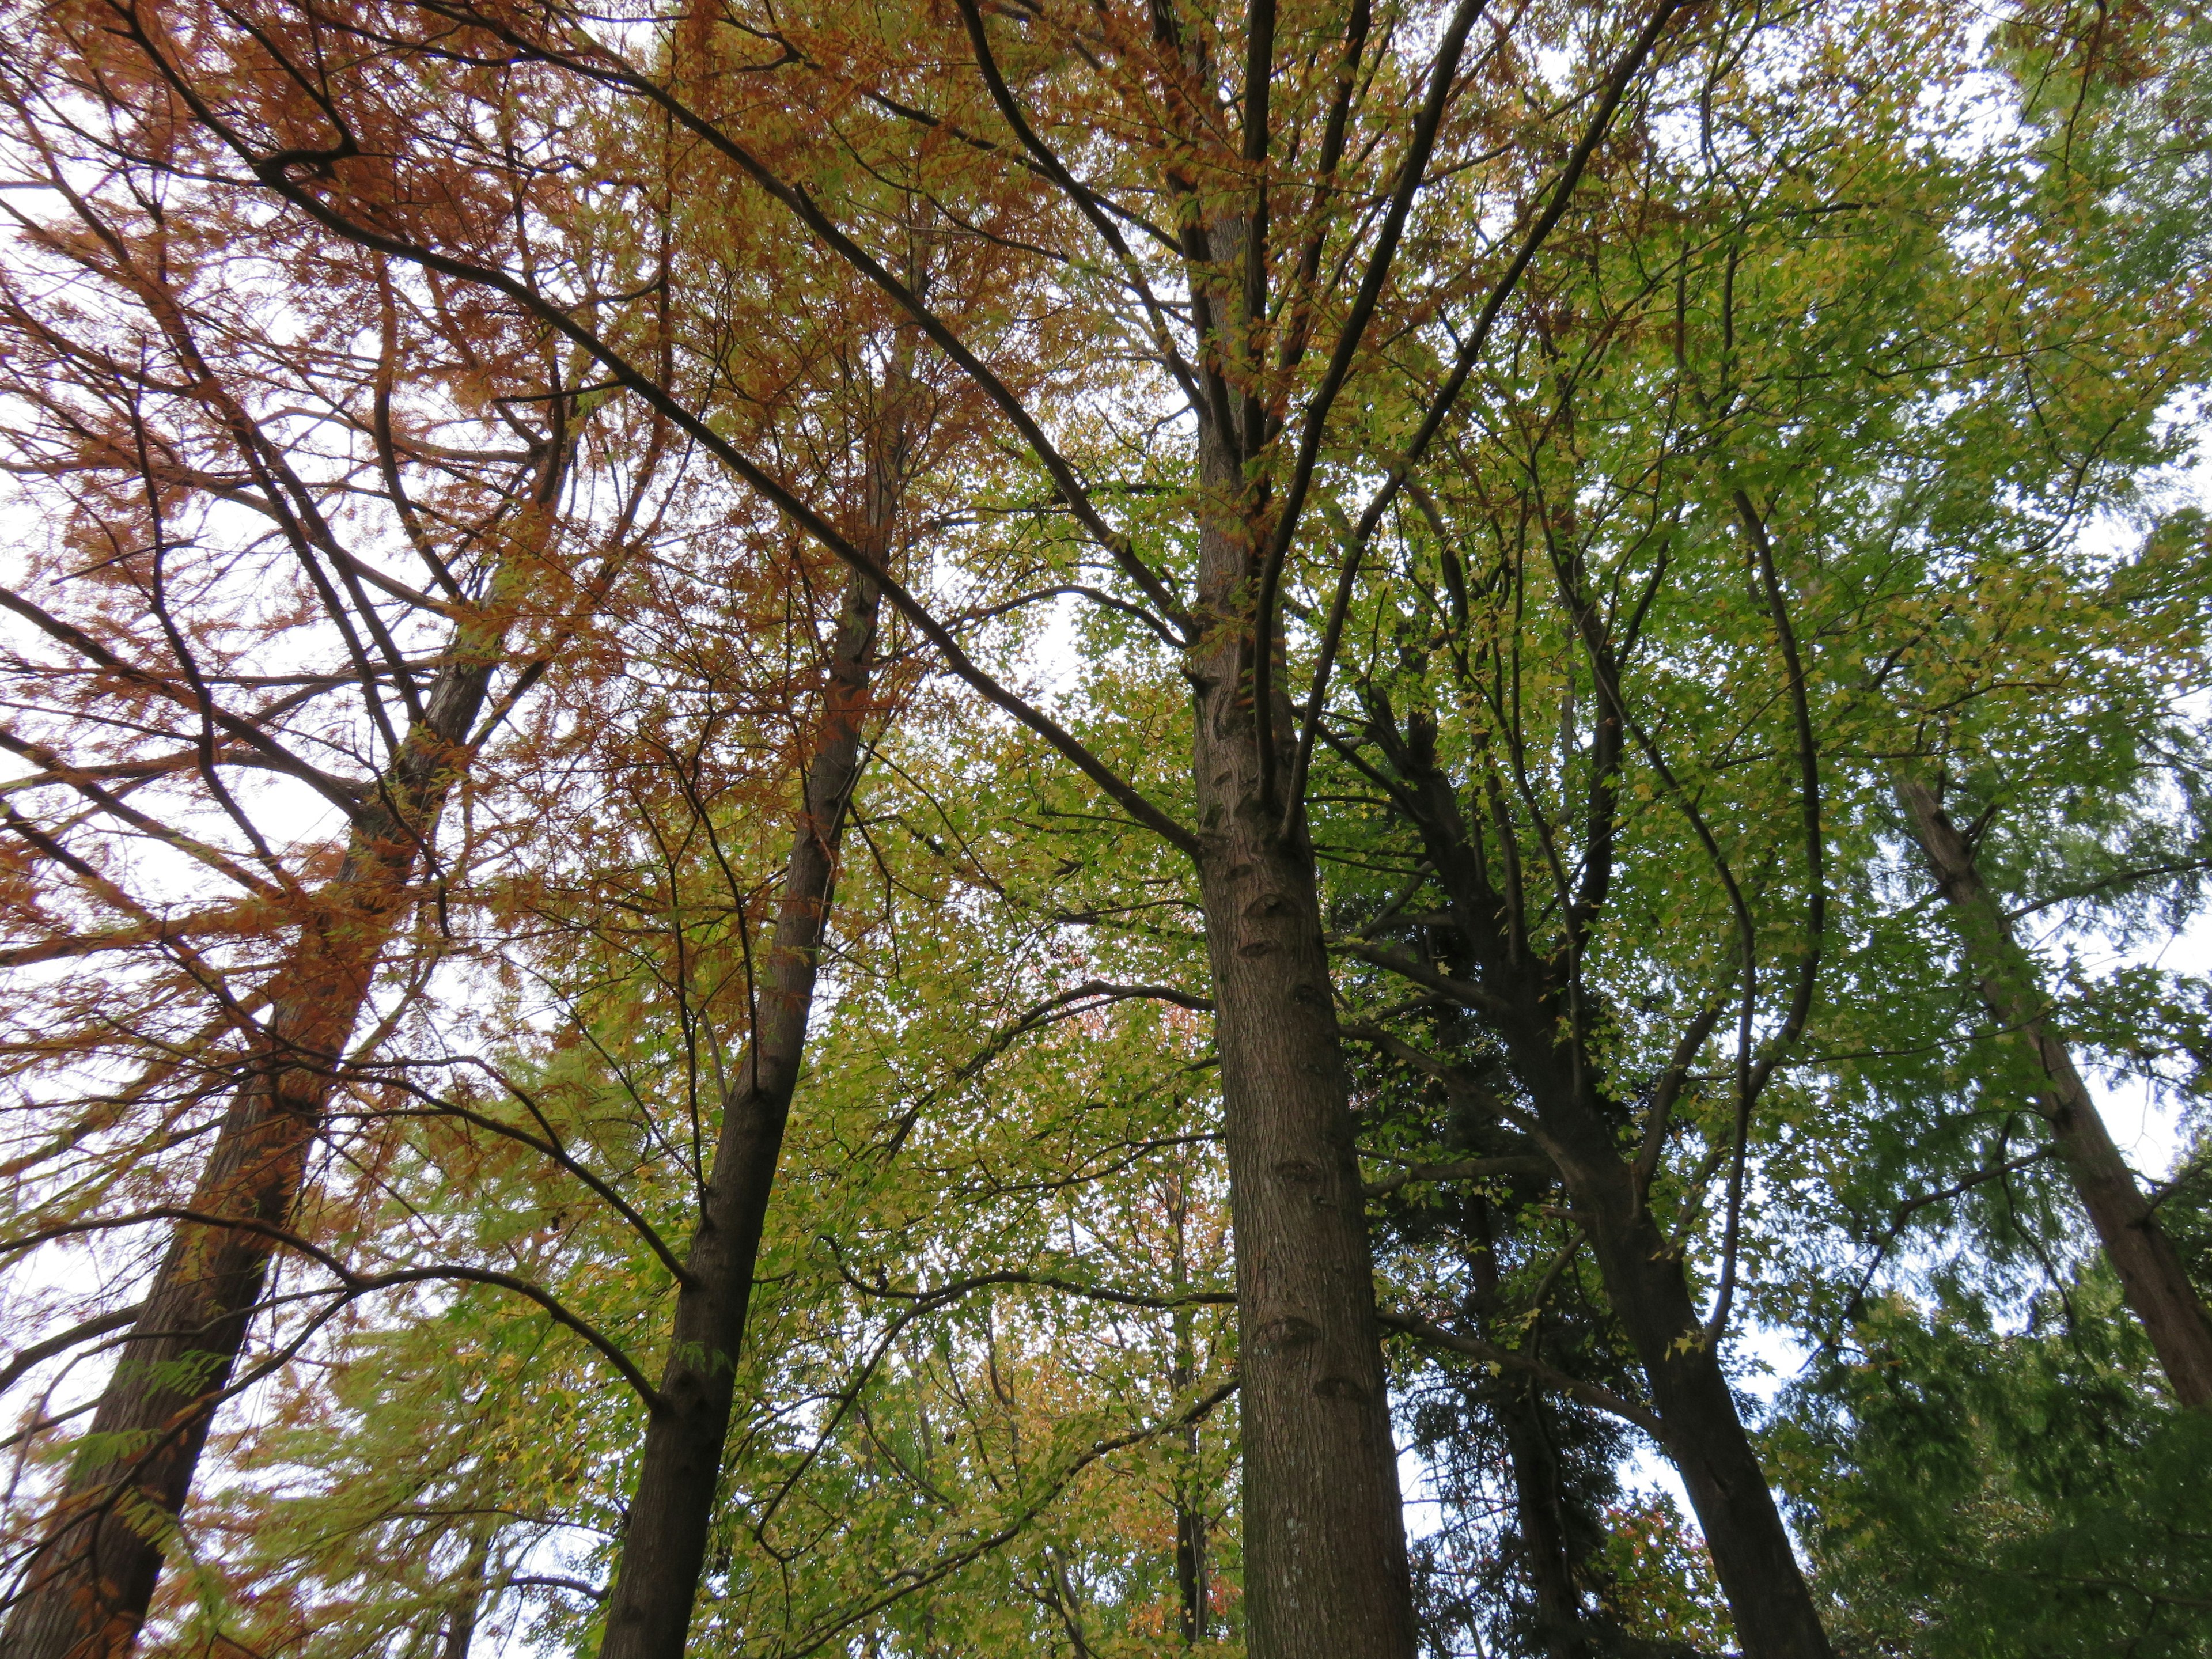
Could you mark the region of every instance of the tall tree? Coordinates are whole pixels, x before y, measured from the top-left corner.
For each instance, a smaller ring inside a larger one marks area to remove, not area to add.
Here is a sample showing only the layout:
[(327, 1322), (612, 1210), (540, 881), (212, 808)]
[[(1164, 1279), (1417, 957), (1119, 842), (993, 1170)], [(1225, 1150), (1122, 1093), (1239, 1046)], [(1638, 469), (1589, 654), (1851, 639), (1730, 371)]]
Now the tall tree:
[[(677, 1295), (668, 1359), (648, 1425), (635, 1490), (629, 1503), (600, 1652), (612, 1659), (681, 1659), (709, 1537), (763, 1230), (805, 1048), (845, 824), (862, 765), (878, 626), (879, 587), (857, 570), (848, 576), (812, 726), (807, 734), (798, 819), (772, 932), (747, 988), (751, 1020), (719, 1112), (720, 1125)], [(857, 541), (882, 568), (892, 565), (897, 514), (920, 418), (908, 380), (907, 350), (896, 349), (863, 425)]]
[[(963, 72), (902, 78), (916, 50), (943, 64), (945, 45), (844, 18), (756, 18), (734, 9), (672, 12), (652, 45), (562, 12), (398, 7), (388, 22), (301, 10), (283, 35), (385, 40), (415, 16), (422, 50), (540, 62), (644, 102), (791, 215), (796, 228), (873, 282), (988, 398), (1122, 592), (1109, 601), (1146, 616), (1199, 693), (1191, 736), (1195, 823), (1183, 823), (968, 656), (925, 603), (574, 310), (554, 304), (518, 276), (362, 213), (346, 192), (282, 161), (293, 149), (347, 149), (356, 120), (313, 58), (272, 48), (274, 28), (236, 46), (297, 92), (280, 121), (198, 94), (199, 113), (263, 185), (340, 234), (524, 300), (856, 568), (865, 571), (977, 692), (1042, 736), (1198, 867), (1213, 960), (1245, 1338), (1243, 1480), (1252, 1643), (1261, 1654), (1408, 1654), (1413, 1637), (1389, 1406), (1375, 1334), (1370, 1265), (1313, 870), (1301, 823), (1304, 770), (1279, 662), (1280, 588), (1337, 406), (1359, 404), (1352, 375), (1381, 310), (1416, 316), (1458, 286), (1477, 286), (1468, 367), (1675, 14), (1670, 3), (1585, 35), (1587, 88), (1562, 167), (1524, 167), (1503, 193), (1520, 227), (1494, 257), (1475, 247), (1434, 270), (1401, 265), (1399, 252), (1446, 179), (1470, 176), (1490, 130), (1462, 69), (1480, 9), (1472, 0), (1426, 27), (1364, 7), (1281, 16), (1272, 4), (1219, 19), (1157, 10), (1097, 26), (1087, 13), (994, 21), (966, 7)], [(1093, 337), (1129, 338), (1189, 423), (1181, 573), (1159, 562), (1106, 513), (1039, 415), (991, 359), (884, 262), (866, 221), (808, 187), (805, 173), (847, 149), (843, 130), (826, 125), (771, 140), (741, 118), (765, 96), (788, 118), (816, 107), (913, 123), (941, 136), (939, 189), (976, 225), (1027, 199), (1040, 284), (1079, 293)], [(181, 96), (194, 96), (196, 69), (126, 5), (117, 23)], [(1466, 371), (1441, 390), (1416, 454), (1449, 416)], [(1054, 249), (1066, 236), (1095, 239), (1096, 254), (1071, 261)], [(1421, 111), (1402, 143), (1389, 142), (1403, 101)], [(1404, 476), (1396, 467), (1367, 514), (1378, 520)], [(1384, 204), (1378, 220), (1343, 211), (1362, 197)]]
[[(191, 138), (159, 98), (134, 105), (98, 98), (104, 56), (48, 40), (9, 70), (7, 146), (43, 212), (11, 196), (16, 252), (3, 295), (14, 477), (63, 532), (1, 599), (20, 628), (9, 746), (28, 767), (5, 811), (15, 855), (12, 965), (57, 964), (20, 979), (10, 1024), (59, 1086), (29, 1125), (12, 1167), (39, 1196), (18, 1212), (10, 1252), (165, 1227), (168, 1232), (55, 1507), (33, 1540), (4, 1638), (12, 1656), (121, 1652), (136, 1634), (217, 1405), (255, 1380), (235, 1368), (279, 1242), (292, 1231), (330, 1099), (367, 1058), (353, 1033), (374, 1005), (373, 1048), (400, 1023), (441, 951), (436, 929), (409, 938), (410, 918), (434, 914), (453, 876), (489, 849), (440, 831), (447, 805), (550, 655), (592, 617), (650, 520), (665, 426), (652, 419), (617, 434), (580, 404), (574, 351), (529, 318), (300, 228), (239, 250), (243, 221), (193, 185)], [(480, 180), (452, 220), (501, 235), (499, 187)], [(602, 254), (580, 236), (574, 258), (611, 276), (637, 249)], [(408, 970), (377, 989), (398, 945)]]
[[(2010, 380), (1977, 363), (2002, 352), (2066, 399), (2096, 325), (2052, 288), (2023, 343), (2006, 264), (1897, 227), (1907, 212), (1948, 224), (2002, 210), (2011, 181), (1969, 148), (1956, 162), (1912, 149), (1917, 116), (1887, 101), (1915, 75), (1963, 74), (1969, 58), (1943, 19), (1899, 12), (1867, 19), (1849, 60), (1814, 52), (1785, 63), (1750, 28), (1735, 62), (1788, 80), (1787, 112), (1723, 68), (1698, 90), (1697, 149), (1653, 143), (1624, 160), (1554, 237), (1564, 258), (1531, 271), (1507, 359), (1468, 394), (1478, 444), (1448, 435), (1454, 467), (1427, 471), (1395, 550), (1396, 594), (1351, 614), (1364, 644), (1323, 733), (1345, 766), (1333, 832), (1379, 873), (1346, 878), (1342, 949), (1395, 980), (1362, 1036), (1550, 1158), (1619, 1330), (1644, 1375), (1644, 1401), (1614, 1401), (1681, 1469), (1747, 1650), (1821, 1651), (1820, 1624), (1729, 1387), (1723, 1347), (1756, 1251), (1750, 1202), (1762, 1121), (1788, 1118), (1832, 951), (1836, 836), (1863, 810), (1865, 778), (1850, 757), (1878, 719), (1858, 668), (1914, 648), (1866, 597), (1932, 578), (1902, 543), (1929, 503), (1907, 495), (1913, 465), (1967, 462), (1963, 433), (1925, 415), (1924, 397), (1990, 408)], [(1498, 1359), (1499, 1346), (1407, 1317), (1393, 1322)]]
[(1971, 845), (1945, 811), (1935, 789), (1919, 777), (1905, 777), (1898, 784), (1899, 800), (1942, 895), (1956, 915), (1964, 949), (1984, 1003), (1997, 1025), (2026, 1048), (2039, 1079), (2035, 1086), (2039, 1107), (2130, 1309), (2142, 1324), (2177, 1398), (2192, 1407), (2212, 1407), (2212, 1317), (2151, 1202), (2118, 1151), (2053, 1018), (2047, 995), (2001, 907), (1980, 877)]
[[(634, 1394), (576, 1407), (565, 1363), (507, 1389), (587, 1428), (558, 1511), (623, 1520), (544, 1602), (612, 1589), (608, 1646), (674, 1655), (705, 1572), (713, 1635), (750, 1648), (1140, 1642), (1167, 1581), (1187, 1639), (1224, 1610), (1255, 1654), (1410, 1654), (1416, 1643), (1380, 1326), (1500, 1373), (1478, 1400), (1508, 1447), (1547, 1644), (1604, 1646), (1595, 1569), (1545, 1452), (1566, 1400), (1649, 1433), (1681, 1468), (1747, 1654), (1824, 1653), (1827, 1641), (1730, 1382), (1743, 1311), (1799, 1320), (1766, 1273), (1830, 1247), (1820, 1206), (1898, 1205), (1966, 1143), (1911, 1145), (1914, 1114), (1957, 1116), (1954, 1084), (1850, 1121), (1852, 1044), (1894, 939), (1893, 767), (2016, 743), (2027, 703), (2006, 690), (2097, 630), (2034, 596), (2040, 560), (2074, 592), (2076, 515), (2156, 453), (2155, 405), (2198, 372), (2180, 252), (2145, 301), (2021, 131), (1960, 113), (2005, 88), (1963, 9), (1873, 3), (1838, 17), (1708, 7), (1058, 6), (895, 15), (713, 3), (603, 15), (447, 0), (164, 9), (94, 0), (46, 20), (90, 100), (160, 131), (252, 234), (345, 244), (402, 286), (535, 325), (591, 368), (514, 397), (578, 423), (633, 407), (689, 444), (687, 545), (654, 565), (688, 600), (624, 614), (544, 736), (568, 763), (498, 915), (547, 927), (486, 956), (558, 990), (560, 1042), (504, 1010), (473, 1020), (522, 1058), (485, 1097), (397, 1067), (373, 1110), (394, 1163), (376, 1238), (285, 1242), (354, 1301), (410, 1273), (524, 1297), (596, 1347)], [(1194, 1479), (1151, 1493), (1149, 1558), (1093, 1504), (1169, 1437), (1200, 1473), (1228, 1390), (1198, 1336), (1218, 1285), (1132, 1284), (1133, 1175), (1219, 1138), (1235, 1234), (1242, 1479), (1217, 1502)], [(899, 440), (828, 438), (807, 353), (862, 295), (845, 386), (926, 385), (966, 403), (919, 511), (849, 486)], [(876, 636), (934, 712), (852, 810), (866, 651)], [(1380, 1321), (1368, 1201), (1474, 1182), (1495, 1205), (1419, 1236), (1395, 1229)], [(521, 1207), (548, 1242), (520, 1251), (501, 1178), (420, 1203), (441, 1155), (495, 1165), (495, 1142), (543, 1159)], [(1212, 1017), (1212, 1054), (1124, 1048), (1152, 1000)], [(571, 257), (643, 204), (655, 246), (602, 273)], [(672, 718), (693, 621), (744, 640)], [(870, 914), (824, 923), (844, 834), (862, 837)], [(838, 957), (834, 1042), (799, 1065), (823, 949)], [(771, 579), (716, 561), (718, 490)], [(1859, 1172), (1828, 1166), (1810, 1124), (1886, 1153)], [(489, 182), (516, 198), (496, 234), (453, 206)], [(1942, 977), (1890, 1023), (1958, 1020)], [(422, 1311), (395, 1294), (362, 1317), (392, 1340)], [(1843, 1305), (1851, 1275), (1807, 1276), (1805, 1307)], [(784, 1139), (797, 1145), (781, 1217), (765, 1202)], [(2007, 1156), (1941, 1191), (2040, 1173)], [(994, 1034), (931, 1004), (948, 995), (998, 1011)], [(840, 583), (854, 599), (842, 647), (823, 635)], [(580, 859), (559, 841), (619, 822), (624, 830)], [(2057, 674), (2087, 708), (2118, 681)], [(1238, 1513), (1241, 1553), (1205, 1526)]]

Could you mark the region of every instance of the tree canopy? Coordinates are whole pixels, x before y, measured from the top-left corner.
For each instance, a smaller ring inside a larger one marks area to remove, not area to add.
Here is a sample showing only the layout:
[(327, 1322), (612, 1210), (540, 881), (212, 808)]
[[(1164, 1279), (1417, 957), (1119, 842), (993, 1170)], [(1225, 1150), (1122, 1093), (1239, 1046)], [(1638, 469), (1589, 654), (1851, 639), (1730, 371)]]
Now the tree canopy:
[(10, 0), (0, 87), (0, 490), (12, 548), (0, 588), (0, 1145), (8, 1468), (0, 1659), (1135, 1656), (1180, 1651), (1273, 1658), (2212, 1655), (2212, 981), (2196, 969), (2212, 850), (2212, 548), (2197, 451), (2212, 368), (2212, 21), (2191, 4), (1719, 0), (933, 0), (903, 9), (825, 0)]

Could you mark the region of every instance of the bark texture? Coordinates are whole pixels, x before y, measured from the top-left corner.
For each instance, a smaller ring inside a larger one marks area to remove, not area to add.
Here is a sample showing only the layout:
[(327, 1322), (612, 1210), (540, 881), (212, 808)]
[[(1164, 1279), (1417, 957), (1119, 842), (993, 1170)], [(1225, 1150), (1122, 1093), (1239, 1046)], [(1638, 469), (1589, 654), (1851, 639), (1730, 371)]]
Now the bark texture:
[(2193, 1409), (2212, 1409), (2212, 1315), (2187, 1276), (2179, 1253), (2113, 1141), (2057, 1029), (2033, 960), (2019, 944), (2001, 907), (1981, 881), (1971, 847), (1942, 808), (1934, 789), (1923, 781), (1905, 776), (1897, 784), (1897, 794), (1954, 918), (1984, 1006), (1995, 1021), (2026, 1045), (2039, 1078), (2036, 1102), (2130, 1307), (2143, 1326), (2177, 1399)]
[[(1240, 1344), (1248, 1644), (1253, 1659), (1412, 1659), (1415, 1641), (1395, 1446), (1379, 1344), (1364, 1206), (1312, 858), (1300, 830), (1283, 834), (1281, 806), (1262, 796), (1252, 714), (1248, 590), (1252, 540), (1226, 510), (1211, 514), (1200, 536), (1200, 612), (1215, 623), (1188, 662), (1197, 696), (1194, 758), (1202, 901), (1216, 1001), (1233, 1224)], [(1212, 502), (1236, 502), (1243, 492), (1241, 465), (1210, 424), (1201, 431), (1201, 476)], [(1289, 732), (1288, 703), (1278, 696), (1273, 732)], [(1287, 773), (1288, 754), (1278, 752), (1276, 776)]]
[[(728, 1096), (676, 1307), (670, 1350), (629, 1506), (600, 1650), (601, 1659), (681, 1659), (706, 1555), (759, 1245), (803, 1054), (849, 797), (862, 765), (863, 726), (878, 625), (878, 588), (857, 572), (849, 580), (805, 780), (803, 814), (793, 843), (774, 932), (757, 986), (756, 1029)], [(888, 470), (879, 467), (870, 508), (874, 553), (885, 550), (893, 497)]]
[(499, 659), (501, 635), (495, 628), (465, 629), (434, 678), (422, 723), (408, 731), (392, 767), (368, 796), (337, 878), (319, 893), (289, 957), (271, 983), (264, 1041), (221, 1124), (188, 1208), (238, 1224), (179, 1224), (94, 1416), (87, 1444), (70, 1467), (62, 1498), (26, 1571), (0, 1646), (4, 1659), (115, 1659), (129, 1652), (151, 1601), (169, 1534), (183, 1509), (215, 1410), (228, 1388), (282, 1230), (289, 1228), (341, 1058), (392, 931), (410, 902), (413, 877), (447, 795), (471, 757), (465, 746)]

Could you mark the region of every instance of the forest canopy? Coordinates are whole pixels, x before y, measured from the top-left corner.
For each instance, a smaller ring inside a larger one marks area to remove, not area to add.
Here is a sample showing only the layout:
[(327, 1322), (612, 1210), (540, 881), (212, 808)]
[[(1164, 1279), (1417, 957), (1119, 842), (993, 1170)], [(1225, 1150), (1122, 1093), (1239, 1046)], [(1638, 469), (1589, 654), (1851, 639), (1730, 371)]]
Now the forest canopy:
[(0, 0), (0, 1659), (763, 1659), (1236, 1655), (1258, 1659), (2212, 1656), (2212, 979), (2199, 972), (2212, 854), (2212, 535), (2200, 446), (2212, 384), (2212, 15), (2132, 0)]

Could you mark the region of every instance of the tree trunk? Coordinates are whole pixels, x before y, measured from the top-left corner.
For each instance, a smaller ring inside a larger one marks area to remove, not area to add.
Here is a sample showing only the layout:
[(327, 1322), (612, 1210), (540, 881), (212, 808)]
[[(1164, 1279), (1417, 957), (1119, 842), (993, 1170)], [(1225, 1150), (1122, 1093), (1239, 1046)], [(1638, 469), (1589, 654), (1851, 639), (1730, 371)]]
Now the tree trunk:
[[(682, 1659), (707, 1551), (757, 1253), (794, 1090), (798, 1081), (849, 797), (861, 767), (862, 732), (878, 621), (878, 588), (857, 572), (850, 577), (804, 787), (804, 811), (789, 856), (783, 892), (757, 1000), (756, 1029), (724, 1107), (711, 1172), (685, 1264), (691, 1280), (679, 1290), (659, 1407), (651, 1414), (599, 1651), (602, 1659)], [(869, 507), (873, 552), (887, 550), (893, 493), (889, 469), (879, 465)]]
[[(1181, 1435), (1182, 1462), (1174, 1476), (1172, 1505), (1176, 1528), (1175, 1566), (1182, 1638), (1187, 1647), (1207, 1640), (1210, 1607), (1210, 1586), (1206, 1553), (1206, 1492), (1200, 1474), (1200, 1428), (1196, 1420), (1187, 1423)], [(1178, 1169), (1169, 1196), (1170, 1222), (1172, 1231), (1170, 1288), (1179, 1297), (1188, 1289), (1188, 1212), (1187, 1175)], [(1180, 1399), (1195, 1379), (1194, 1315), (1184, 1305), (1172, 1312), (1172, 1352), (1170, 1376), (1170, 1392)]]
[[(1540, 1400), (1527, 1378), (1499, 1376), (1491, 1407), (1504, 1439), (1515, 1489), (1515, 1506), (1528, 1578), (1535, 1595), (1538, 1629), (1548, 1659), (1589, 1659), (1590, 1650), (1569, 1550), (1558, 1458), (1541, 1421)], [(1503, 1334), (1490, 1328), (1500, 1287), (1488, 1202), (1478, 1194), (1470, 1202), (1476, 1225), (1475, 1248), (1468, 1257), (1470, 1277), (1481, 1303), (1484, 1339), (1497, 1342)]]
[(459, 1572), (459, 1588), (450, 1609), (438, 1650), (440, 1659), (468, 1659), (485, 1598), (485, 1580), (495, 1525), (488, 1521), (479, 1523), (471, 1538)]
[(482, 706), (502, 643), (495, 629), (463, 632), (434, 679), (422, 725), (413, 727), (354, 829), (338, 875), (322, 892), (270, 989), (266, 1041), (228, 1109), (188, 1207), (198, 1214), (236, 1218), (240, 1227), (180, 1223), (104, 1392), (43, 1540), (29, 1561), (0, 1647), (0, 1659), (116, 1659), (129, 1652), (151, 1601), (168, 1535), (182, 1510), (216, 1407), (228, 1386), (277, 1243), (268, 1229), (289, 1228), (338, 1065), (390, 934), (409, 902), (409, 884), (447, 797), (469, 758), (463, 746)]
[(1598, 1264), (1609, 1304), (1636, 1351), (1668, 1439), (1664, 1449), (1682, 1476), (1732, 1613), (1745, 1659), (1827, 1659), (1832, 1650), (1757, 1455), (1741, 1420), (1715, 1349), (1704, 1333), (1683, 1261), (1644, 1205), (1613, 1127), (1622, 1115), (1596, 1091), (1600, 1072), (1571, 1019), (1551, 963), (1534, 957), (1510, 919), (1526, 911), (1492, 886), (1455, 790), (1425, 742), (1410, 746), (1378, 717), (1374, 730), (1411, 787), (1407, 799), (1447, 897), (1469, 974), (1487, 994), (1490, 1022), (1504, 1042), (1510, 1066), (1534, 1103), (1537, 1140), (1559, 1172)]
[[(1201, 477), (1212, 504), (1200, 532), (1200, 608), (1212, 626), (1193, 652), (1188, 671), (1196, 690), (1194, 757), (1201, 894), (1215, 995), (1234, 1235), (1240, 1350), (1248, 1648), (1254, 1659), (1412, 1659), (1415, 1640), (1395, 1446), (1379, 1344), (1364, 1207), (1312, 860), (1301, 830), (1281, 834), (1281, 807), (1262, 798), (1250, 704), (1249, 542), (1218, 521), (1243, 489), (1241, 465), (1211, 425), (1200, 428)], [(1287, 700), (1277, 696), (1273, 729), (1279, 736), (1290, 729)]]
[[(1187, 1481), (1179, 1487), (1175, 1505), (1176, 1534), (1176, 1563), (1180, 1630), (1185, 1646), (1195, 1645), (1208, 1639), (1209, 1586), (1206, 1554), (1206, 1522), (1198, 1495)], [(1196, 1448), (1187, 1443), (1185, 1450), (1194, 1457)]]
[(1568, 1551), (1558, 1462), (1540, 1420), (1540, 1404), (1533, 1387), (1524, 1378), (1501, 1377), (1494, 1408), (1504, 1437), (1516, 1491), (1516, 1512), (1530, 1583), (1535, 1593), (1538, 1628), (1547, 1659), (1589, 1659), (1590, 1649)]
[(1732, 1613), (1745, 1659), (1827, 1659), (1831, 1648), (1755, 1450), (1743, 1426), (1714, 1346), (1705, 1335), (1682, 1261), (1638, 1197), (1632, 1172), (1620, 1155), (1602, 1113), (1564, 1086), (1538, 1091), (1541, 1140), (1559, 1167), (1577, 1214), (1583, 1218), (1612, 1308), (1637, 1352), (1667, 1437), (1666, 1452), (1683, 1479)]
[(1952, 912), (1984, 1006), (1999, 1025), (2024, 1041), (2040, 1077), (2037, 1102), (2129, 1304), (2146, 1331), (2176, 1398), (2190, 1408), (2212, 1409), (2212, 1315), (2189, 1279), (2178, 1252), (2113, 1142), (2050, 1013), (2033, 962), (2020, 946), (2001, 908), (1980, 879), (1971, 849), (1927, 784), (1900, 776), (1896, 793)]

